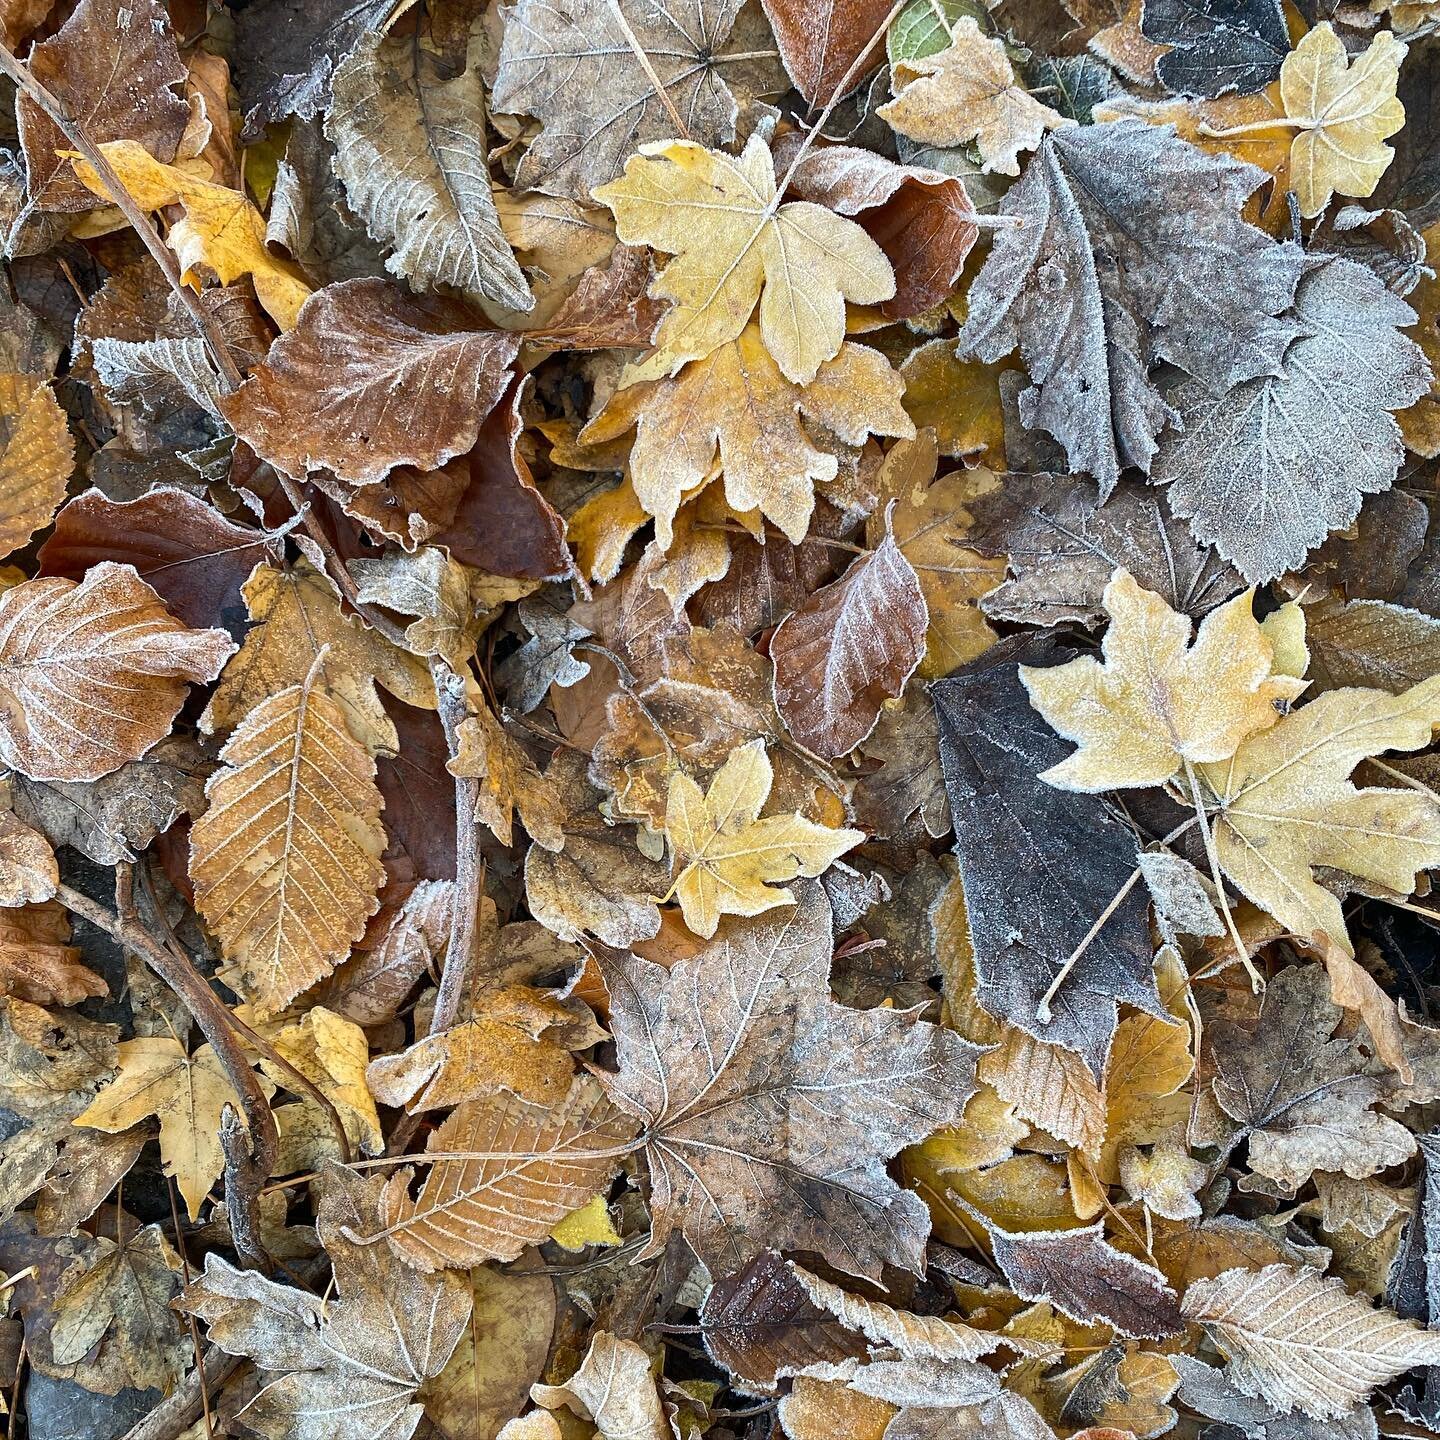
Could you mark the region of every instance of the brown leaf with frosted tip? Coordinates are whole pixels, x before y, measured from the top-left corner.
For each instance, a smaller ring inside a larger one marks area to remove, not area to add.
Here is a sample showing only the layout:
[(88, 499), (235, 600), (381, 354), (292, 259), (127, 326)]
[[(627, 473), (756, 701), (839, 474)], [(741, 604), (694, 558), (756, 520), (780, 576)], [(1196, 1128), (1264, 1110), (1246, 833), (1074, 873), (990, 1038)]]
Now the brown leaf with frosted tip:
[(858, 85), (868, 71), (884, 59), (882, 26), (890, 7), (881, 0), (818, 0), (817, 4), (799, 0), (762, 0), (764, 11), (771, 24), (786, 69), (796, 87), (811, 105), (823, 105), (844, 95), (835, 93), (848, 72), (852, 73), (846, 92)]
[(280, 338), (243, 386), (221, 402), (221, 410), (238, 435), (269, 463), (300, 479), (312, 470), (327, 469), (349, 485), (376, 483), (398, 464), (431, 469), (471, 449), (484, 418), (503, 395), (520, 340), (502, 332), (475, 329), (473, 315), (450, 301), (410, 297), (396, 285), (362, 278), (327, 286), (307, 299), (294, 328)]

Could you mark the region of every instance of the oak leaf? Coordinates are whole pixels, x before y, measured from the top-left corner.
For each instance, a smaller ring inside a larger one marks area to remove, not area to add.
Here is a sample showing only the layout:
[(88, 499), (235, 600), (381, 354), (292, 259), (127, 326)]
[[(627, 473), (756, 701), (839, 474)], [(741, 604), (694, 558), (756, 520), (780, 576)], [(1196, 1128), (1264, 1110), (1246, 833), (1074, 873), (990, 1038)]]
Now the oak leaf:
[(338, 1296), (328, 1300), (234, 1267), (213, 1253), (207, 1256), (205, 1271), (183, 1291), (176, 1307), (206, 1322), (211, 1341), (225, 1353), (251, 1357), (270, 1378), (246, 1407), (246, 1424), (269, 1440), (321, 1434), (341, 1440), (409, 1440), (424, 1413), (414, 1398), (423, 1381), (441, 1373), (465, 1330), (473, 1299), (468, 1277), (420, 1274), (381, 1245), (361, 1243), (349, 1237), (372, 1229), (381, 1177), (339, 1180), (332, 1169), (319, 1207), (318, 1232), (334, 1264)]
[(775, 777), (763, 740), (755, 740), (735, 749), (704, 791), (687, 775), (678, 771), (670, 777), (664, 826), (675, 876), (672, 888), (690, 930), (706, 939), (714, 935), (722, 914), (750, 916), (795, 903), (794, 893), (773, 883), (801, 876), (816, 877), (865, 837), (859, 831), (822, 825), (797, 814), (760, 817)]
[(1396, 96), (1400, 67), (1408, 48), (1388, 30), (1380, 30), (1368, 47), (1351, 61), (1329, 21), (1324, 21), (1306, 33), (1280, 69), (1280, 91), (1287, 118), (1300, 128), (1291, 145), (1291, 171), (1302, 217), (1313, 218), (1323, 211), (1334, 193), (1362, 197), (1371, 196), (1395, 152), (1382, 142), (1404, 126), (1406, 110)]
[(221, 1114), (227, 1105), (239, 1111), (240, 1101), (214, 1051), (206, 1044), (190, 1055), (179, 1041), (170, 1037), (149, 1037), (120, 1042), (116, 1051), (120, 1071), (74, 1119), (74, 1123), (117, 1134), (151, 1115), (159, 1117), (161, 1154), (166, 1174), (173, 1175), (192, 1220), (197, 1219), (203, 1201), (223, 1168), (224, 1158), (220, 1142)]
[(482, 422), (503, 396), (520, 341), (502, 332), (475, 329), (472, 314), (450, 300), (412, 297), (393, 284), (362, 278), (327, 286), (308, 300), (291, 331), (279, 339), (243, 386), (222, 401), (222, 412), (235, 430), (260, 456), (288, 474), (303, 479), (310, 470), (328, 469), (349, 486), (376, 483), (402, 463), (430, 471), (474, 446)]
[(137, 758), (166, 736), (185, 699), (185, 683), (213, 680), (234, 648), (225, 632), (213, 629), (191, 631), (172, 617), (132, 566), (103, 562), (89, 570), (81, 583), (59, 578), (27, 580), (0, 593), (0, 761), (34, 780), (94, 781)]
[(1385, 1310), (1374, 1309), (1363, 1296), (1350, 1294), (1338, 1277), (1327, 1278), (1316, 1269), (1274, 1264), (1256, 1272), (1238, 1268), (1191, 1284), (1184, 1297), (1184, 1316), (1203, 1323), (1231, 1360), (1225, 1377), (1244, 1394), (1263, 1399), (1285, 1415), (1296, 1409), (1321, 1420), (1340, 1418), (1366, 1400), (1372, 1390), (1406, 1370), (1440, 1360), (1440, 1337)]
[(827, 985), (832, 947), (830, 907), (819, 886), (806, 885), (791, 912), (749, 923), (733, 922), (702, 950), (666, 969), (632, 955), (601, 953), (620, 1073), (601, 1077), (615, 1100), (641, 1122), (651, 1181), (652, 1253), (679, 1231), (714, 1274), (738, 1268), (764, 1249), (824, 1249), (828, 1263), (850, 1273), (876, 1277), (883, 1262), (916, 1268), (929, 1222), (922, 1202), (889, 1179), (883, 1161), (905, 1145), (958, 1120), (975, 1086), (976, 1046), (892, 1009), (853, 1010), (831, 1001)]
[(446, 286), (479, 295), (513, 310), (527, 311), (535, 304), (533, 295), (503, 233), (491, 192), (477, 27), (463, 72), (454, 75), (417, 34), (370, 35), (335, 69), (332, 106), (324, 122), (350, 207), (365, 221), (373, 236), (392, 250), (386, 267), (421, 292)]
[(222, 768), (206, 785), (208, 807), (192, 828), (190, 872), (200, 913), (219, 940), (237, 987), (264, 1017), (282, 1011), (290, 1000), (330, 973), (363, 932), (385, 874), (378, 858), (385, 847), (374, 761), (349, 732), (341, 709), (319, 689), (315, 675), (259, 704), (244, 720), (221, 751)]
[(656, 519), (657, 540), (663, 549), (672, 546), (674, 519), (684, 497), (706, 482), (718, 461), (728, 504), (737, 512), (759, 511), (797, 545), (805, 538), (815, 505), (815, 485), (836, 479), (840, 466), (836, 456), (815, 443), (803, 420), (850, 445), (861, 446), (869, 435), (909, 436), (914, 428), (900, 403), (904, 383), (881, 354), (858, 344), (844, 343), (803, 386), (787, 380), (766, 349), (758, 326), (750, 324), (735, 338), (687, 365), (673, 378), (641, 382), (620, 391), (578, 437), (583, 444), (598, 444), (637, 431), (630, 455), (631, 484), (642, 508)]
[(1066, 761), (1043, 772), (1040, 778), (1063, 789), (1092, 792), (1126, 786), (1160, 785), (1198, 764), (1227, 760), (1245, 738), (1276, 724), (1280, 706), (1304, 689), (1304, 681), (1272, 673), (1275, 651), (1252, 611), (1252, 594), (1247, 591), (1204, 617), (1192, 643), (1190, 618), (1173, 612), (1161, 597), (1140, 587), (1126, 571), (1117, 571), (1104, 592), (1103, 602), (1111, 620), (1102, 645), (1103, 661), (1086, 656), (1052, 668), (1020, 667), (1020, 677), (1036, 708), (1056, 730), (1079, 747)]
[[(185, 209), (185, 219), (170, 227), (166, 239), (187, 272), (202, 264), (209, 267), (226, 286), (248, 274), (261, 304), (282, 331), (292, 327), (312, 289), (297, 266), (272, 254), (267, 247), (265, 222), (246, 194), (195, 177), (182, 168), (161, 163), (135, 141), (121, 140), (100, 147), (116, 176), (140, 208), (155, 211), (177, 203)], [(75, 160), (75, 173), (88, 189), (103, 199), (111, 198), (105, 185), (87, 161)]]
[(1018, 83), (1002, 40), (985, 35), (974, 18), (965, 14), (953, 26), (950, 46), (933, 55), (899, 61), (892, 72), (897, 96), (877, 112), (904, 136), (933, 145), (951, 147), (976, 142), (984, 172), (1019, 175), (1019, 151), (1037, 148), (1046, 131), (1074, 124), (1027, 93)]
[[(431, 1163), (418, 1197), (409, 1194), (411, 1171), (407, 1166), (388, 1179), (380, 1201), (380, 1226), (374, 1233), (410, 1264), (426, 1271), (516, 1258), (527, 1245), (540, 1245), (563, 1218), (605, 1188), (634, 1143), (635, 1123), (609, 1100), (593, 1077), (580, 1076), (557, 1106), (536, 1104), (498, 1089), (461, 1105), (431, 1136), (427, 1148), (442, 1156)], [(475, 1158), (456, 1157), (471, 1151)]]
[(672, 257), (651, 292), (674, 303), (656, 333), (658, 360), (676, 371), (686, 360), (700, 359), (742, 333), (758, 302), (761, 339), (786, 379), (804, 385), (842, 348), (846, 301), (873, 305), (895, 294), (894, 272), (883, 251), (857, 224), (807, 201), (779, 203), (771, 153), (762, 136), (755, 134), (737, 159), (684, 140), (647, 145), (627, 162), (623, 176), (593, 192), (615, 214), (618, 235), (628, 243), (644, 243)]
[(840, 579), (817, 592), (788, 615), (772, 636), (770, 651), (775, 668), (775, 697), (778, 710), (792, 736), (808, 750), (830, 760), (845, 756), (873, 731), (885, 699), (898, 699), (923, 659), (930, 616), (919, 578), (893, 535), (887, 532), (875, 550), (856, 559)]
[(35, 376), (21, 373), (0, 373), (0, 507), (0, 555), (7, 555), (25, 545), (33, 533), (49, 524), (64, 497), (74, 463), (74, 446), (65, 415), (49, 386)]

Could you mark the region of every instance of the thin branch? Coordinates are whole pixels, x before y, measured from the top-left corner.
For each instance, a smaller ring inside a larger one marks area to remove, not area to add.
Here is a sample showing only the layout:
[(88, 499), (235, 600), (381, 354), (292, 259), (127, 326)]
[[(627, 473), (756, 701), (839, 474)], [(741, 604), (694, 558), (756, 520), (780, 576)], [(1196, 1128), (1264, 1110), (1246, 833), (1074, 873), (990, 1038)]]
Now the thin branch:
[(240, 1101), (244, 1114), (243, 1128), (229, 1105), (222, 1116), (221, 1140), (225, 1153), (226, 1197), (236, 1251), (245, 1267), (268, 1270), (271, 1263), (259, 1236), (259, 1193), (272, 1172), (278, 1150), (278, 1130), (269, 1103), (231, 1025), (226, 1007), (188, 957), (176, 957), (137, 922), (119, 916), (62, 882), (55, 895), (64, 907), (112, 936), (118, 943), (138, 954), (182, 1000), (213, 1049)]
[(654, 92), (670, 116), (680, 138), (689, 141), (692, 137), (683, 119), (656, 71), (649, 57), (625, 16), (618, 0), (611, 0), (612, 15), (648, 79)]

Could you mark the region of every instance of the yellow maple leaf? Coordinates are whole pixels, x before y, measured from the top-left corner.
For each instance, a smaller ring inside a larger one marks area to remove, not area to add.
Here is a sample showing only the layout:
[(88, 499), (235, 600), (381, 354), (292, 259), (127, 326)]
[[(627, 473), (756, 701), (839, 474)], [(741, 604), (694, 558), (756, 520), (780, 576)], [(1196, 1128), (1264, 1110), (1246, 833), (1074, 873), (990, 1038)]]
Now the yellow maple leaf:
[[(261, 305), (283, 331), (294, 326), (299, 309), (312, 292), (298, 266), (273, 254), (266, 245), (266, 226), (263, 217), (243, 193), (195, 177), (182, 168), (157, 162), (137, 141), (122, 140), (101, 145), (102, 152), (137, 205), (151, 211), (176, 203), (185, 209), (185, 218), (170, 228), (167, 240), (188, 273), (201, 264), (214, 271), (223, 285), (250, 274)], [(76, 175), (96, 195), (109, 200), (109, 191), (89, 162), (75, 158)]]
[(844, 853), (865, 839), (862, 831), (823, 826), (796, 814), (760, 817), (774, 778), (763, 740), (756, 739), (734, 750), (704, 792), (689, 776), (677, 771), (670, 779), (664, 827), (677, 871), (673, 889), (687, 927), (702, 938), (714, 936), (721, 914), (755, 915), (795, 901), (790, 889), (775, 888), (772, 882), (819, 875)]
[(1440, 864), (1440, 802), (1416, 789), (1358, 788), (1348, 778), (1361, 760), (1388, 750), (1413, 750), (1429, 744), (1440, 719), (1440, 675), (1396, 695), (1360, 687), (1329, 691), (1294, 712), (1266, 733), (1250, 736), (1229, 759), (1198, 767), (1221, 868), (1240, 890), (1292, 932), (1306, 937), (1321, 931), (1348, 955), (1354, 954), (1339, 900), (1311, 873), (1315, 867), (1329, 867), (1394, 892), (1410, 894), (1420, 871)]
[[(375, 1103), (367, 1082), (368, 1043), (364, 1030), (356, 1023), (318, 1004), (306, 1012), (298, 1022), (269, 1028), (268, 1037), (276, 1052), (332, 1102), (352, 1144), (370, 1156), (384, 1150), (384, 1137)], [(293, 1078), (280, 1066), (262, 1056), (261, 1069), (280, 1087), (294, 1089)]]
[[(174, 1176), (192, 1220), (197, 1219), (203, 1199), (223, 1168), (224, 1159), (219, 1137), (221, 1113), (227, 1103), (239, 1111), (241, 1103), (210, 1045), (203, 1045), (192, 1056), (172, 1037), (147, 1037), (121, 1042), (116, 1049), (121, 1073), (98, 1092), (92, 1103), (74, 1120), (74, 1124), (117, 1134), (151, 1115), (159, 1117), (161, 1154), (165, 1173)], [(268, 1095), (273, 1088), (261, 1081)]]
[(578, 437), (583, 444), (602, 444), (635, 428), (636, 438), (630, 454), (630, 479), (641, 507), (655, 518), (657, 539), (665, 550), (671, 546), (673, 521), (684, 497), (708, 479), (718, 455), (727, 503), (737, 512), (759, 511), (797, 545), (805, 538), (814, 506), (814, 485), (835, 479), (839, 467), (836, 456), (815, 445), (800, 416), (856, 447), (870, 434), (905, 437), (915, 430), (900, 401), (905, 384), (881, 353), (847, 341), (803, 386), (789, 382), (766, 349), (759, 327), (751, 323), (735, 338), (689, 364), (673, 377), (634, 384), (620, 391)]
[(897, 62), (892, 76), (897, 96), (877, 112), (899, 133), (928, 144), (950, 147), (976, 142), (984, 173), (1019, 174), (1019, 151), (1037, 149), (1045, 132), (1075, 124), (1027, 94), (1017, 81), (1003, 41), (984, 35), (973, 17), (963, 14), (951, 29), (952, 44), (932, 56)]
[(1406, 111), (1396, 95), (1400, 67), (1408, 48), (1389, 31), (1382, 30), (1352, 63), (1328, 20), (1308, 32), (1284, 61), (1279, 82), (1286, 115), (1300, 129), (1291, 146), (1292, 183), (1304, 218), (1319, 216), (1335, 193), (1359, 197), (1371, 196), (1395, 152), (1382, 142), (1403, 127)]
[(1227, 759), (1246, 736), (1276, 724), (1282, 705), (1306, 687), (1300, 678), (1273, 675), (1274, 648), (1252, 613), (1252, 592), (1244, 592), (1206, 616), (1192, 645), (1190, 619), (1119, 570), (1104, 591), (1104, 604), (1111, 621), (1103, 642), (1103, 663), (1088, 655), (1053, 668), (1018, 667), (1033, 705), (1056, 731), (1080, 747), (1040, 777), (1060, 788), (1087, 792), (1165, 783), (1188, 766)]
[(755, 133), (738, 159), (685, 140), (646, 144), (627, 161), (623, 176), (592, 191), (595, 198), (612, 209), (622, 241), (647, 245), (672, 257), (650, 291), (674, 303), (655, 334), (658, 351), (672, 371), (688, 360), (700, 359), (742, 333), (759, 300), (759, 326), (765, 345), (788, 380), (805, 385), (840, 348), (845, 334), (845, 301), (872, 305), (895, 295), (895, 274), (883, 251), (858, 224), (810, 202), (781, 202), (769, 146)]

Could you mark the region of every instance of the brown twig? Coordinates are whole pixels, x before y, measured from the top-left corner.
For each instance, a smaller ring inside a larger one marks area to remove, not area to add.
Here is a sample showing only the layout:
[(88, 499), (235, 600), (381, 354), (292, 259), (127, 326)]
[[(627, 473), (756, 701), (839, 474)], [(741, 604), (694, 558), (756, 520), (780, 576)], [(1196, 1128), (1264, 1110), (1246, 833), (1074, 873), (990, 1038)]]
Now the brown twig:
[(121, 1440), (176, 1440), (203, 1415), (205, 1398), (209, 1389), (221, 1387), (243, 1361), (243, 1357), (226, 1354), (212, 1344), (207, 1347), (201, 1363), (194, 1368), (171, 1394), (161, 1401), (123, 1436)]
[(217, 1056), (241, 1103), (244, 1116), (243, 1124), (228, 1105), (222, 1117), (221, 1140), (225, 1156), (226, 1197), (235, 1249), (245, 1267), (269, 1270), (271, 1261), (259, 1237), (259, 1192), (272, 1173), (278, 1149), (278, 1133), (270, 1105), (232, 1026), (227, 1008), (188, 958), (174, 955), (137, 922), (119, 916), (62, 882), (55, 893), (61, 904), (140, 956), (183, 1001)]

